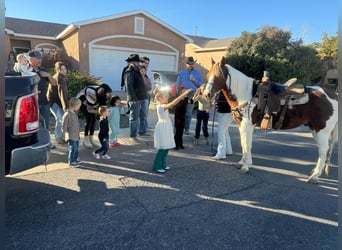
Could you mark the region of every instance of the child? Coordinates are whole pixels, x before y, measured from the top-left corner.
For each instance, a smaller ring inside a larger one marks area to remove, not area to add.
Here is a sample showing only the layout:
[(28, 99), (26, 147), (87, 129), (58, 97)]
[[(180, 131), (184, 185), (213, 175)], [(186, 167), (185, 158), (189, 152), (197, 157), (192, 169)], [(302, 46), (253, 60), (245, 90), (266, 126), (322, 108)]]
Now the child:
[(120, 146), (120, 143), (118, 142), (118, 138), (120, 126), (120, 115), (125, 113), (124, 112), (124, 108), (121, 104), (121, 100), (119, 96), (112, 96), (110, 100), (109, 105), (110, 114), (108, 118), (109, 126), (111, 131), (109, 135), (109, 146), (111, 147)]
[(96, 159), (100, 159), (100, 152), (102, 155), (102, 159), (111, 159), (111, 158), (107, 153), (109, 146), (109, 128), (108, 119), (107, 119), (110, 114), (110, 109), (106, 106), (100, 106), (98, 110), (98, 111), (100, 115), (99, 127), (99, 131), (98, 138), (101, 144), (101, 147), (94, 151), (93, 155)]
[(74, 167), (78, 167), (80, 162), (78, 156), (78, 150), (80, 137), (79, 135), (80, 131), (80, 127), (77, 112), (80, 108), (81, 104), (81, 102), (78, 98), (74, 97), (69, 100), (69, 106), (68, 110), (64, 113), (62, 120), (62, 131), (64, 134), (69, 146), (68, 161), (69, 166)]
[[(193, 98), (194, 102), (198, 101), (198, 107), (196, 125), (195, 136), (193, 145), (195, 146), (199, 145), (199, 140), (201, 128), (202, 125), (203, 136), (204, 135), (206, 142), (207, 145), (211, 144), (210, 143), (209, 139), (208, 126), (210, 105), (210, 101), (207, 97), (203, 96), (206, 86), (206, 84), (202, 84), (197, 90)], [(203, 126), (202, 124), (203, 121)]]
[[(176, 146), (175, 149), (178, 150), (179, 148), (184, 149), (183, 142), (183, 135), (185, 126), (186, 112), (187, 104), (189, 103), (193, 103), (192, 100), (189, 100), (188, 97), (184, 96), (180, 100), (175, 106), (175, 134), (174, 138)], [(182, 87), (180, 87), (179, 91), (179, 95), (182, 95), (186, 90)]]
[(29, 64), (26, 56), (24, 55), (26, 54), (20, 53), (22, 54), (18, 54), (16, 58), (17, 60), (17, 61), (14, 66), (14, 68), (13, 68), (15, 72), (23, 72), (25, 73), (32, 72), (33, 69), (32, 68)]
[(175, 148), (175, 142), (173, 138), (173, 129), (171, 119), (170, 119), (168, 110), (174, 106), (180, 101), (188, 94), (191, 92), (191, 89), (186, 90), (176, 98), (172, 102), (168, 103), (168, 94), (164, 92), (160, 92), (156, 90), (155, 100), (157, 101), (157, 105), (156, 110), (157, 110), (158, 120), (154, 132), (154, 147), (158, 150), (155, 158), (153, 166), (153, 170), (160, 173), (164, 173), (171, 168), (166, 165), (166, 160), (169, 148)]

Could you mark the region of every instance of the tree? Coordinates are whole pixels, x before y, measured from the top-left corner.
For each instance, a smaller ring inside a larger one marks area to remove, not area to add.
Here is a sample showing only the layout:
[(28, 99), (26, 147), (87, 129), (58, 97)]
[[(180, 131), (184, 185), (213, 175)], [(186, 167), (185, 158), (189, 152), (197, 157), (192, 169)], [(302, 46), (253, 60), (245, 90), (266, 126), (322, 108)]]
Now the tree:
[(317, 56), (322, 60), (327, 57), (329, 57), (333, 58), (333, 62), (335, 66), (337, 65), (338, 55), (338, 35), (337, 33), (329, 38), (327, 34), (327, 33), (324, 32), (322, 35), (322, 43), (313, 43), (312, 46), (314, 48), (318, 51)]
[(307, 84), (311, 84), (318, 82), (322, 75), (321, 63), (319, 59), (316, 55), (316, 51), (313, 47), (304, 46), (302, 40), (292, 41), (290, 32), (271, 26), (264, 26), (260, 31), (255, 33), (243, 32), (241, 36), (233, 41), (227, 52), (227, 63), (231, 65), (247, 75), (256, 79), (261, 79), (262, 75), (265, 70), (270, 72), (271, 81), (283, 83), (291, 78), (296, 77), (299, 83)]

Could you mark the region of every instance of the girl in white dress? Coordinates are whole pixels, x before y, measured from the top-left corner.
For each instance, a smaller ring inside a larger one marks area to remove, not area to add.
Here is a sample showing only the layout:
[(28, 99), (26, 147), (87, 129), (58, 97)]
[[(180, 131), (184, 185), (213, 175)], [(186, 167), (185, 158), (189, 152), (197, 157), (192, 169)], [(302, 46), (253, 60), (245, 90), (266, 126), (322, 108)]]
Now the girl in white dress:
[(172, 101), (168, 103), (169, 94), (165, 92), (160, 92), (156, 89), (155, 99), (157, 102), (157, 106), (156, 111), (157, 109), (158, 120), (155, 127), (154, 132), (154, 146), (157, 150), (157, 153), (154, 162), (153, 166), (153, 170), (160, 173), (164, 173), (171, 168), (166, 165), (166, 160), (168, 153), (169, 149), (173, 148), (177, 145), (175, 145), (172, 123), (169, 114), (168, 110), (174, 106), (180, 101), (187, 95), (191, 92), (191, 89), (188, 89)]

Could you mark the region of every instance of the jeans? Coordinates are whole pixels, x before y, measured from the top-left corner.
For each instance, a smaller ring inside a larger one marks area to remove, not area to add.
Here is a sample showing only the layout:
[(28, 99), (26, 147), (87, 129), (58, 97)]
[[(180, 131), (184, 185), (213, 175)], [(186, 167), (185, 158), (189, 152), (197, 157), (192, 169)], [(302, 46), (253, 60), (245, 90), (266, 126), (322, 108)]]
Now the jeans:
[(146, 133), (146, 128), (144, 128), (144, 126), (143, 122), (139, 121), (145, 116), (146, 118), (146, 112), (142, 111), (142, 105), (143, 107), (145, 106), (144, 104), (145, 100), (140, 100), (138, 101), (134, 101), (136, 102), (130, 101), (128, 102), (129, 106), (129, 112), (130, 110), (129, 117), (130, 133), (130, 137), (132, 138), (137, 136), (138, 127), (140, 127), (139, 129), (139, 133), (142, 134)]
[(139, 128), (139, 135), (144, 135), (146, 133), (148, 125), (147, 118), (147, 114), (149, 99), (146, 99), (141, 101), (141, 106), (139, 118), (140, 119)]
[(69, 148), (68, 159), (68, 163), (71, 164), (72, 162), (76, 162), (78, 158), (78, 153), (79, 143), (78, 139), (77, 141), (73, 140), (69, 140), (68, 142)]
[(197, 117), (195, 133), (195, 138), (198, 139), (199, 139), (200, 135), (201, 127), (202, 126), (203, 133), (204, 137), (209, 137), (208, 128), (209, 112), (203, 111), (198, 110), (197, 113)]
[(103, 153), (101, 154), (104, 155), (108, 152), (109, 146), (109, 139), (107, 138), (105, 138), (101, 140), (99, 138), (100, 144), (101, 142), (101, 147), (94, 152), (97, 154)]
[[(185, 129), (187, 132), (190, 128), (190, 126), (192, 118), (192, 114), (194, 106), (194, 104), (187, 103), (186, 109), (185, 124)], [(192, 92), (188, 95), (188, 99), (191, 100), (193, 98), (193, 94)]]
[(232, 118), (231, 113), (218, 113), (218, 135), (217, 133), (218, 139), (218, 143), (217, 152), (216, 156), (220, 158), (226, 158), (226, 154), (232, 154), (232, 148), (231, 141), (229, 133), (229, 126), (232, 122)]
[(86, 105), (82, 104), (80, 108), (81, 112), (85, 115), (86, 121), (85, 127), (84, 130), (84, 136), (93, 135), (94, 135), (96, 119), (96, 115), (92, 113), (89, 113), (87, 109)]
[(50, 127), (50, 104), (48, 103), (49, 104), (39, 105), (39, 109), (40, 115), (44, 120), (45, 124), (45, 126), (49, 131)]
[(55, 139), (63, 139), (62, 124), (62, 119), (64, 114), (63, 110), (57, 103), (53, 103), (53, 104), (50, 108), (50, 110), (54, 117), (56, 122), (55, 127)]

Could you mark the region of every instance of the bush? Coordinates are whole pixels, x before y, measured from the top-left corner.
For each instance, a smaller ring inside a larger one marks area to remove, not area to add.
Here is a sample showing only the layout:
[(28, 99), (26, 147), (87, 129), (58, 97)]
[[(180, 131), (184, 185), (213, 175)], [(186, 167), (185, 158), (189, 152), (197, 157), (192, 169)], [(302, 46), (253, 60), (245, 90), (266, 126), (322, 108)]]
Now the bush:
[(101, 84), (100, 79), (92, 76), (86, 75), (76, 71), (69, 71), (66, 77), (66, 81), (68, 86), (69, 98), (74, 97), (84, 88), (88, 86), (100, 85)]

